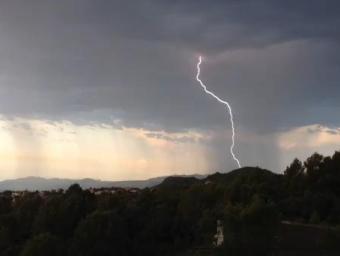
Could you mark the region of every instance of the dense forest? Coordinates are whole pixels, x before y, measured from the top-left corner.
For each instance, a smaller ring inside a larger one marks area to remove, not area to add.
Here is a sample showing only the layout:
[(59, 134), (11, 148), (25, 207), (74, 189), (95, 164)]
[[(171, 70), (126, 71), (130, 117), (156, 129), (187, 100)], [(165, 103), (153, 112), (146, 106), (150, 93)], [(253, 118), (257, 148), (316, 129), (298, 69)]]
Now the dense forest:
[[(293, 237), (294, 227), (304, 229), (307, 234), (325, 233), (314, 246), (314, 250), (319, 249), (326, 255), (336, 255), (340, 241), (339, 231), (340, 219), (340, 152), (335, 152), (333, 156), (325, 156), (315, 153), (303, 162), (296, 159), (286, 169), (283, 174), (276, 174), (260, 168), (245, 167), (228, 173), (216, 173), (203, 179), (176, 177), (169, 177), (158, 186), (137, 191), (120, 190), (115, 193), (94, 194), (89, 190), (84, 190), (76, 183), (65, 191), (27, 192), (16, 198), (10, 190), (2, 192), (0, 198), (0, 256), (42, 256), (73, 255), (77, 256), (172, 255), (294, 255), (284, 253), (282, 237), (284, 233), (289, 237)], [(224, 243), (218, 247), (214, 245), (217, 221), (223, 224)], [(300, 240), (292, 241), (296, 248), (308, 242)], [(313, 253), (304, 254), (300, 253), (295, 255), (314, 255)]]

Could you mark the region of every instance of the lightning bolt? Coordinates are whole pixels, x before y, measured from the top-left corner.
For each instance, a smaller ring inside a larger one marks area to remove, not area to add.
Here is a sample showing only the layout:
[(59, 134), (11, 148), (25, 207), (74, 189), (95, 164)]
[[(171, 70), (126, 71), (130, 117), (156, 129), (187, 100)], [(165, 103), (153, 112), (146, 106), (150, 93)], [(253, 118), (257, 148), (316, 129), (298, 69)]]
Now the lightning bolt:
[(197, 70), (196, 79), (199, 83), (201, 87), (202, 87), (206, 94), (208, 94), (214, 98), (219, 102), (223, 104), (227, 107), (229, 113), (231, 126), (232, 130), (232, 143), (230, 147), (230, 152), (233, 158), (236, 162), (239, 168), (241, 168), (241, 165), (239, 160), (235, 155), (233, 149), (234, 151), (235, 141), (235, 131), (233, 117), (232, 109), (230, 105), (227, 101), (221, 99), (212, 92), (207, 89), (206, 85), (202, 82), (200, 78), (199, 79), (200, 75), (201, 69), (200, 71), (200, 66), (202, 62), (202, 58), (200, 55), (199, 58), (197, 65)]

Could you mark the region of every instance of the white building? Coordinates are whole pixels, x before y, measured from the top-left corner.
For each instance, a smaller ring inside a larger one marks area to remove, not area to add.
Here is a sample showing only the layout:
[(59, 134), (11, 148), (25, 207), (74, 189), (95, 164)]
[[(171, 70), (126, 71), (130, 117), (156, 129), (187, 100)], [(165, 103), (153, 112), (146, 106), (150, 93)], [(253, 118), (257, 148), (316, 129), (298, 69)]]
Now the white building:
[(224, 241), (223, 225), (221, 221), (219, 220), (217, 220), (217, 232), (214, 236), (215, 240), (213, 243), (214, 246), (218, 247), (222, 245)]

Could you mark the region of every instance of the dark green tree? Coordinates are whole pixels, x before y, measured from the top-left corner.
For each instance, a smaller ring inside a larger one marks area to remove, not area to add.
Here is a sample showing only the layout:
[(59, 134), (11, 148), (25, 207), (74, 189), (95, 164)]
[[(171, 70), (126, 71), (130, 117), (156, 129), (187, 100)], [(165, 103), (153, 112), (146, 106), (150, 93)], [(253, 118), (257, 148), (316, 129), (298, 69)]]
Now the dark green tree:
[(99, 255), (104, 256), (110, 256), (117, 255), (121, 256), (128, 255), (129, 251), (129, 241), (127, 233), (127, 228), (122, 218), (118, 214), (113, 211), (107, 211), (101, 212), (97, 211), (87, 216), (84, 220), (80, 222), (75, 232), (72, 244), (70, 251), (70, 255), (79, 256), (95, 256)]
[(48, 233), (44, 233), (36, 236), (35, 236), (27, 241), (21, 253), (20, 252), (20, 256), (56, 256), (65, 255), (65, 249), (63, 244), (61, 240), (54, 236)]

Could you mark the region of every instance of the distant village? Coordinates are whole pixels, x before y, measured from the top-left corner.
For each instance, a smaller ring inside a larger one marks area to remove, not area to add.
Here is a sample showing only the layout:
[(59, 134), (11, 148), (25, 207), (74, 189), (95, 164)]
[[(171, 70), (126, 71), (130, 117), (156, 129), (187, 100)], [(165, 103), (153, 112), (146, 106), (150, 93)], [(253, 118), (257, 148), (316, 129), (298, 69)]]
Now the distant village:
[[(40, 196), (43, 199), (47, 198), (49, 195), (54, 194), (65, 194), (67, 190), (68, 189), (51, 189), (53, 190), (39, 191), (30, 191), (26, 190), (20, 191), (6, 191), (0, 192), (0, 196), (11, 197), (12, 201), (12, 203), (14, 203), (18, 200), (26, 195), (31, 194), (36, 194)], [(84, 191), (87, 191), (92, 194), (98, 196), (104, 194), (128, 193), (134, 194), (139, 192), (142, 190), (138, 188), (125, 188), (111, 187), (109, 188), (92, 188), (84, 189)]]

